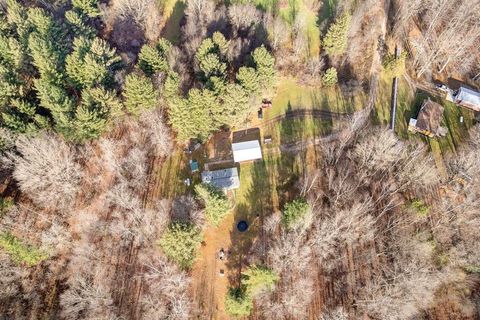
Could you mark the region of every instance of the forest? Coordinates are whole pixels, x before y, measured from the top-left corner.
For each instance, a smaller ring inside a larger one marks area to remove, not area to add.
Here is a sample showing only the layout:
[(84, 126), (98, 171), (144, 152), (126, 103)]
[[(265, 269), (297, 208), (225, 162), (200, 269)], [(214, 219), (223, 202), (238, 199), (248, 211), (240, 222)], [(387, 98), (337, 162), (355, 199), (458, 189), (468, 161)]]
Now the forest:
[[(176, 319), (212, 319), (407, 320), (480, 319), (480, 129), (478, 113), (442, 96), (438, 83), (480, 90), (480, 0), (21, 0), (1, 0), (0, 5), (0, 319)], [(425, 99), (432, 99), (442, 106), (441, 124), (448, 134), (432, 138), (406, 130)], [(233, 163), (231, 145), (239, 134), (256, 129), (262, 159), (245, 163)], [(203, 180), (203, 172), (228, 169), (227, 164), (235, 167), (239, 188), (227, 191)], [(392, 120), (392, 81), (398, 81), (398, 111)], [(238, 222), (248, 222), (247, 232), (237, 230)]]

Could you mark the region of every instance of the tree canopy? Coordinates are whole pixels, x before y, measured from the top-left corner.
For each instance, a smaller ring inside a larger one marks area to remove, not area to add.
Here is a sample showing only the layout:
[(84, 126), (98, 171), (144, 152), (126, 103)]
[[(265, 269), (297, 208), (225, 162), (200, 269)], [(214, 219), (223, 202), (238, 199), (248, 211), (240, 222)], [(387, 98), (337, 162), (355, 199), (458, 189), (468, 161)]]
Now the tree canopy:
[(205, 215), (207, 219), (212, 225), (217, 226), (223, 220), (230, 210), (232, 206), (227, 198), (223, 192), (223, 191), (209, 184), (200, 184), (195, 186), (195, 190), (197, 194), (205, 205)]

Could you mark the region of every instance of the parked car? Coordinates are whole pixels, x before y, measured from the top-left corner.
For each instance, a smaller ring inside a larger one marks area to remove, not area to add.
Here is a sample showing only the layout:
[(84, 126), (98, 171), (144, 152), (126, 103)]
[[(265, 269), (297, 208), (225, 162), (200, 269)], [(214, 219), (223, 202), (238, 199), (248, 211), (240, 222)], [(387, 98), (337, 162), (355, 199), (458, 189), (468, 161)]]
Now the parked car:
[(436, 83), (435, 86), (436, 89), (441, 91), (448, 92), (449, 89), (447, 85), (440, 83)]

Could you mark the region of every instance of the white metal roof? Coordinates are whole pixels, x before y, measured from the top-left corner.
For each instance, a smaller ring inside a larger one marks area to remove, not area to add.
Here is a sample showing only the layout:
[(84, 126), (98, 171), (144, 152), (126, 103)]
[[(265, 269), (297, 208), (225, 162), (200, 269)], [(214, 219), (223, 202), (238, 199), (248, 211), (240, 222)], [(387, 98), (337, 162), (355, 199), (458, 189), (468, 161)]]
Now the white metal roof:
[(205, 171), (201, 173), (202, 181), (204, 183), (208, 183), (213, 185), (221, 189), (225, 190), (236, 189), (240, 187), (240, 182), (237, 167), (232, 167), (234, 168), (230, 168), (212, 171)]
[(455, 101), (458, 103), (469, 105), (479, 108), (480, 108), (480, 92), (477, 92), (471, 89), (463, 87), (461, 87), (458, 91), (457, 95), (455, 97)]
[(251, 141), (241, 142), (237, 143), (233, 143), (232, 145), (234, 160), (236, 162), (250, 161), (251, 160), (262, 159), (262, 156), (260, 144), (258, 140), (253, 140)]

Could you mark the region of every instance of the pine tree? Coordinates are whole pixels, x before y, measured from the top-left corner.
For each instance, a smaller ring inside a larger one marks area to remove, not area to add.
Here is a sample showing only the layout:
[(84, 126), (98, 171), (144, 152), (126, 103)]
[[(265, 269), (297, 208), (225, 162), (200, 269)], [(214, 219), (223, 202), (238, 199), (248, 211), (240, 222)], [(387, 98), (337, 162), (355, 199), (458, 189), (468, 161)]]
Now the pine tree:
[(249, 295), (253, 297), (258, 294), (264, 290), (271, 290), (275, 284), (279, 279), (279, 276), (272, 270), (264, 267), (256, 266), (250, 266), (242, 273), (243, 279), (241, 280), (243, 285), (245, 285), (247, 291)]
[(190, 89), (188, 99), (176, 98), (170, 99), (169, 103), (170, 107), (169, 112), (169, 119), (173, 128), (177, 133), (177, 137), (180, 141), (184, 141), (193, 138), (204, 140), (208, 138), (209, 136), (217, 127), (213, 122), (211, 115), (211, 110), (218, 110), (219, 107), (215, 95), (209, 90)]
[(339, 17), (329, 28), (323, 42), (323, 45), (327, 53), (328, 54), (334, 56), (343, 54), (347, 48), (348, 34), (351, 19), (351, 15), (346, 13)]
[(92, 38), (95, 36), (95, 29), (88, 25), (87, 22), (88, 19), (86, 15), (75, 10), (70, 10), (65, 13), (65, 18), (69, 26), (70, 31), (75, 37), (79, 37)]
[(72, 4), (73, 8), (77, 9), (84, 14), (91, 18), (92, 18), (96, 17), (100, 15), (100, 12), (98, 6), (98, 1), (96, 0), (72, 0)]
[(168, 62), (168, 55), (171, 49), (171, 44), (165, 39), (160, 39), (158, 43), (154, 46), (148, 45), (144, 45), (141, 50), (139, 54), (139, 67), (146, 75), (150, 76), (157, 72), (168, 72), (170, 68)]
[(229, 201), (223, 192), (223, 191), (209, 184), (200, 184), (195, 186), (195, 190), (197, 194), (203, 202), (205, 206), (205, 215), (208, 221), (214, 226), (218, 227), (219, 223), (224, 219), (232, 207)]
[(275, 82), (276, 78), (275, 65), (275, 61), (274, 57), (270, 54), (264, 46), (255, 49), (252, 56), (258, 76), (259, 83), (262, 89), (267, 90), (271, 89)]
[(253, 309), (253, 300), (248, 294), (243, 287), (238, 288), (230, 288), (225, 298), (225, 311), (230, 315), (236, 317), (244, 317), (249, 316)]
[(227, 68), (226, 61), (226, 52), (228, 48), (228, 44), (223, 35), (219, 32), (215, 32), (212, 38), (208, 38), (203, 41), (198, 49), (196, 55), (196, 59), (200, 70), (203, 74), (203, 77), (207, 80), (212, 76), (225, 77), (225, 73)]
[(247, 94), (243, 87), (237, 84), (226, 84), (223, 92), (216, 97), (219, 102), (219, 108), (212, 111), (213, 122), (219, 127), (223, 125), (233, 126), (240, 123), (242, 121), (247, 118), (249, 107), (249, 99)]
[(322, 77), (322, 81), (325, 86), (331, 86), (335, 85), (338, 81), (338, 78), (337, 71), (334, 67), (330, 67), (332, 68), (327, 69), (325, 73)]
[(142, 75), (131, 74), (126, 77), (125, 81), (123, 94), (125, 101), (125, 106), (129, 113), (136, 115), (140, 114), (141, 111), (155, 108), (158, 104), (159, 100), (159, 96), (157, 91), (154, 87), (150, 79)]
[(113, 117), (119, 114), (121, 109), (121, 105), (119, 101), (116, 97), (114, 91), (107, 91), (102, 88), (93, 88), (91, 89), (86, 89), (82, 91), (82, 101), (76, 110), (74, 124), (75, 130), (73, 134), (70, 138), (76, 141), (81, 142), (90, 139), (98, 138), (108, 127)]
[(107, 42), (99, 38), (89, 39), (83, 37), (75, 38), (73, 45), (73, 51), (66, 59), (66, 73), (75, 86), (80, 89), (91, 87), (98, 85), (108, 85), (113, 79), (113, 72), (118, 63), (121, 61), (120, 57), (115, 53), (115, 49), (110, 48)]
[(255, 69), (248, 67), (240, 67), (236, 77), (237, 80), (244, 89), (249, 93), (253, 95), (257, 94), (259, 91), (260, 87), (260, 83), (258, 75)]
[(196, 252), (201, 242), (203, 237), (199, 229), (189, 223), (173, 222), (164, 233), (159, 243), (163, 251), (168, 258), (178, 264), (183, 269), (188, 269), (192, 266), (196, 256)]

